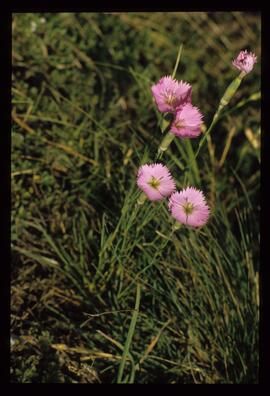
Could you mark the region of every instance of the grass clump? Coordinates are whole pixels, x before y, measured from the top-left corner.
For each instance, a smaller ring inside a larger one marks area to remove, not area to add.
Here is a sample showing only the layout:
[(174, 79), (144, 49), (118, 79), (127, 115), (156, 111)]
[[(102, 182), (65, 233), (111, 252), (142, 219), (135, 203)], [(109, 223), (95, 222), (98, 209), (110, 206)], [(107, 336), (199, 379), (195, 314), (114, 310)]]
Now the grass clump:
[(200, 230), (182, 229), (172, 232), (166, 202), (136, 204), (139, 194), (135, 182), (138, 166), (154, 158), (162, 136), (156, 122), (162, 122), (152, 101), (150, 88), (162, 75), (171, 73), (176, 59), (180, 36), (184, 45), (176, 77), (193, 84), (193, 102), (200, 105), (208, 127), (226, 85), (236, 76), (230, 62), (241, 49), (248, 47), (260, 57), (260, 16), (253, 13), (221, 13), (125, 13), (105, 14), (99, 13), (13, 14), (13, 30), (12, 193), (12, 313), (11, 378), (15, 382), (138, 383), (258, 383), (259, 265), (259, 216), (260, 152), (259, 64), (254, 68), (207, 139), (198, 157), (194, 158), (198, 145), (196, 141), (181, 142), (176, 139), (164, 155), (180, 189), (184, 182), (186, 165), (190, 163), (189, 182), (207, 191), (212, 214), (209, 224)]

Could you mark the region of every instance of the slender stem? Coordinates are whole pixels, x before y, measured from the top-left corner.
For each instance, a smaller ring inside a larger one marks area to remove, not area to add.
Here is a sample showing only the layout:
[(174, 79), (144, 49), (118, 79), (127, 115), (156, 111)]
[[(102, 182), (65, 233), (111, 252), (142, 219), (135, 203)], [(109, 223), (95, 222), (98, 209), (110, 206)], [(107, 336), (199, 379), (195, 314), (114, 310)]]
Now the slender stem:
[[(161, 143), (158, 148), (157, 158), (160, 158), (164, 151), (166, 151), (169, 146), (174, 139), (175, 137), (175, 135), (170, 132), (169, 132), (168, 132), (164, 138), (163, 139)], [(169, 131), (170, 126), (169, 125), (166, 129), (166, 131)]]
[(138, 198), (137, 201), (138, 206), (139, 205), (142, 205), (145, 201), (147, 197), (145, 193), (143, 191)]
[(211, 123), (209, 127), (205, 133), (202, 139), (200, 140), (198, 148), (194, 157), (189, 163), (189, 166), (186, 167), (185, 171), (184, 186), (187, 180), (187, 171), (191, 169), (191, 167), (195, 161), (200, 151), (208, 136), (219, 119), (223, 112), (224, 107), (226, 107), (235, 93), (239, 87), (243, 78), (244, 78), (245, 74), (244, 72), (241, 72), (230, 84), (225, 91), (219, 103), (218, 109), (217, 110), (214, 115)]
[(204, 143), (208, 135), (212, 130), (214, 126), (218, 120), (220, 112), (221, 111), (217, 111), (214, 115), (214, 116), (211, 123), (209, 127), (205, 133), (202, 139), (200, 140), (198, 148), (194, 157), (194, 161), (196, 159), (200, 151), (200, 150)]
[(172, 78), (174, 78), (179, 64), (182, 52), (183, 46), (183, 44), (181, 44), (179, 48), (177, 57), (174, 69), (172, 74)]
[(190, 162), (188, 166), (185, 168), (184, 173), (185, 171), (184, 180), (184, 186), (186, 186), (187, 178), (187, 173), (191, 168), (191, 167), (196, 159), (207, 137), (212, 130), (217, 121), (219, 116), (219, 112), (217, 111), (214, 115), (214, 116), (211, 123), (209, 127), (205, 133), (199, 144), (198, 148), (193, 158)]

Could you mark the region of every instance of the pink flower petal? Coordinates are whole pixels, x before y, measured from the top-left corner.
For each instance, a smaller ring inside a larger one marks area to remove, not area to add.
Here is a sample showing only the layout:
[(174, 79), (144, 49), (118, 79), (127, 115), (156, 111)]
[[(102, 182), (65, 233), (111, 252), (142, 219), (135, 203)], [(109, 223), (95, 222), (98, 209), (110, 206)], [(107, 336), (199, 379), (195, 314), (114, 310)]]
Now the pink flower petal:
[[(153, 201), (160, 200), (171, 195), (174, 190), (175, 192), (175, 183), (167, 167), (162, 164), (158, 163), (156, 164), (146, 164), (141, 166), (138, 171), (137, 178), (137, 184), (140, 189), (146, 194), (149, 199)], [(153, 179), (159, 184), (155, 187), (151, 185)]]
[(156, 102), (159, 112), (170, 112), (174, 113), (178, 107), (190, 102), (191, 102), (191, 97), (192, 89), (191, 85), (185, 82), (181, 81), (180, 82), (174, 79), (170, 76), (165, 76), (160, 79), (159, 82), (151, 87), (152, 94)]
[(245, 51), (241, 51), (235, 60), (233, 60), (232, 64), (238, 69), (246, 74), (247, 74), (252, 71), (253, 68), (255, 63), (257, 62), (257, 58), (255, 54), (251, 53), (246, 50)]
[(195, 107), (188, 103), (178, 109), (170, 130), (172, 133), (179, 137), (186, 138), (194, 138), (200, 135), (201, 131), (202, 119), (202, 115), (198, 108)]
[[(202, 192), (193, 187), (189, 187), (179, 192), (174, 192), (170, 197), (168, 205), (172, 215), (176, 220), (183, 224), (193, 227), (200, 227), (204, 225), (208, 220), (210, 213), (210, 209), (205, 200), (205, 198)], [(185, 208), (189, 204), (192, 208), (189, 213)]]

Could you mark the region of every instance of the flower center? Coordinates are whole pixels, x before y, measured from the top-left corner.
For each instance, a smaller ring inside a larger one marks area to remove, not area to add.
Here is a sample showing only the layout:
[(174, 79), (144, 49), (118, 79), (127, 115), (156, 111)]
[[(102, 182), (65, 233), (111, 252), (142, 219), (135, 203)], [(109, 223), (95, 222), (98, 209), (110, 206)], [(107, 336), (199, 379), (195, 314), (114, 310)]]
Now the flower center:
[(192, 204), (193, 203), (187, 202), (181, 206), (183, 207), (185, 213), (187, 216), (191, 214), (192, 213), (194, 209), (194, 205)]
[(155, 189), (157, 189), (160, 185), (160, 180), (159, 180), (154, 177), (152, 177), (150, 181), (149, 180), (148, 184)]
[(165, 96), (165, 103), (169, 105), (173, 106), (177, 104), (177, 99), (174, 92), (170, 91), (168, 93), (168, 90), (164, 96)]
[(185, 123), (183, 119), (180, 119), (174, 123), (174, 126), (178, 129), (184, 128), (185, 127)]

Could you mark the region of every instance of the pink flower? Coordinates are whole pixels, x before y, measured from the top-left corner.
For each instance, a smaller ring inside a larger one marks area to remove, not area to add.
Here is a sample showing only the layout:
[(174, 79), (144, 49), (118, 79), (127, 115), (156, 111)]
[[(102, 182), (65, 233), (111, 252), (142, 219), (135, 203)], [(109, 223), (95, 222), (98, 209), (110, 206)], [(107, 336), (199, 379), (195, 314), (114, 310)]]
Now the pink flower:
[(199, 227), (204, 225), (208, 220), (210, 214), (210, 210), (205, 200), (203, 193), (199, 190), (193, 187), (189, 187), (179, 192), (174, 192), (171, 196), (169, 200), (169, 208), (173, 217), (181, 223), (193, 227)]
[(137, 184), (140, 189), (144, 192), (151, 201), (161, 200), (165, 197), (170, 196), (175, 189), (175, 183), (167, 167), (162, 164), (159, 163), (155, 164), (146, 164), (141, 166), (138, 171), (137, 180)]
[(178, 107), (188, 102), (191, 102), (191, 95), (192, 89), (191, 85), (185, 82), (181, 81), (179, 82), (170, 76), (165, 76), (160, 79), (159, 82), (151, 87), (151, 90), (157, 105), (159, 112), (175, 112)]
[(257, 62), (257, 58), (255, 54), (251, 53), (246, 50), (245, 51), (241, 51), (235, 60), (232, 61), (233, 65), (241, 71), (242, 71), (246, 74), (250, 72), (253, 68), (254, 64)]
[(202, 116), (201, 112), (195, 107), (189, 103), (178, 109), (174, 120), (171, 126), (170, 132), (180, 137), (185, 138), (194, 138), (200, 135), (201, 132)]

